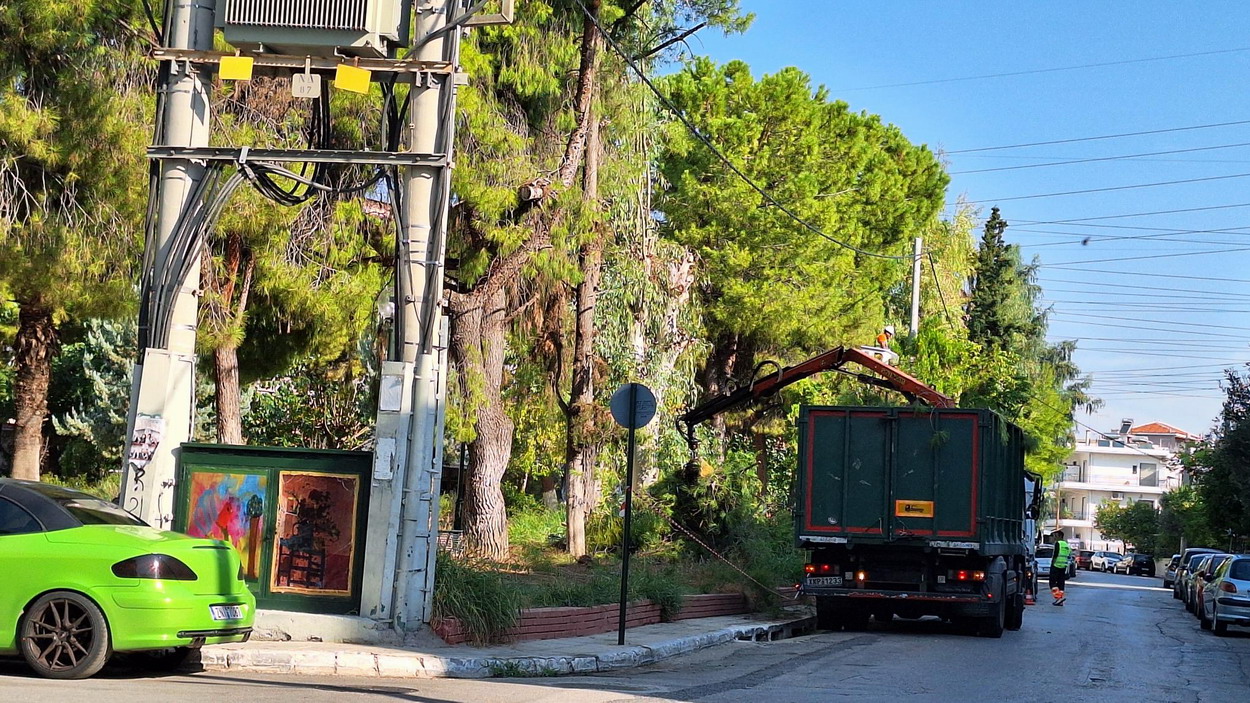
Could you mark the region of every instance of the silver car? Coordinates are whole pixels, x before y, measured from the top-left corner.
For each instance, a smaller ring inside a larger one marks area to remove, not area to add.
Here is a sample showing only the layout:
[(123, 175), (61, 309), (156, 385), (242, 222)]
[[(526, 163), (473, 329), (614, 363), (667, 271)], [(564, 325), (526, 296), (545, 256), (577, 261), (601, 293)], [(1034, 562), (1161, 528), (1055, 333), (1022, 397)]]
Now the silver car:
[(1204, 626), (1210, 626), (1216, 635), (1225, 636), (1230, 625), (1250, 628), (1250, 555), (1235, 555), (1219, 566), (1209, 583), (1205, 585), (1200, 618)]

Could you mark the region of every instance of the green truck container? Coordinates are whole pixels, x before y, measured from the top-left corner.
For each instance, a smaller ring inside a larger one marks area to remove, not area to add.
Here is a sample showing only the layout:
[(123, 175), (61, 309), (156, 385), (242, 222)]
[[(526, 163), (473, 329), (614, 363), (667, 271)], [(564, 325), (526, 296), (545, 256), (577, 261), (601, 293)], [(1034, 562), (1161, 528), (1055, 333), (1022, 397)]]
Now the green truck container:
[(802, 591), (816, 598), (819, 626), (828, 629), (863, 627), (870, 619), (932, 615), (967, 624), (980, 634), (995, 637), (1022, 624), (1026, 591), (1033, 591), (1031, 497), (1034, 478), (1025, 472), (1023, 432), (991, 411), (982, 409), (932, 408), (804, 407), (799, 416), (799, 464), (795, 515), (797, 545), (811, 551)]

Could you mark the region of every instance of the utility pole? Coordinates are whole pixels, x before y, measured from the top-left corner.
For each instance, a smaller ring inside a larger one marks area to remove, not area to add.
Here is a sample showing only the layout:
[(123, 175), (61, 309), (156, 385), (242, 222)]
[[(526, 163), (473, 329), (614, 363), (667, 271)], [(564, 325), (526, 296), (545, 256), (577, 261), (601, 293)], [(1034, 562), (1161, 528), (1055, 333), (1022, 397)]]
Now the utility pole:
[[(393, 615), (399, 630), (414, 630), (429, 620), (433, 593), (434, 563), (438, 547), (439, 491), (442, 467), (447, 338), (442, 312), (445, 245), (450, 198), (450, 183), (455, 115), (455, 73), (427, 74), (409, 92), (407, 131), (410, 151), (444, 155), (441, 165), (414, 165), (403, 170), (400, 255), (397, 265), (397, 326), (401, 337), (400, 362), (413, 370), (411, 413), (406, 437), (397, 439), (407, 444), (400, 514), (401, 519)], [(461, 29), (446, 30), (450, 12), (458, 4), (452, 0), (419, 0), (414, 6), (414, 57), (422, 61), (444, 61), (456, 67)]]
[(918, 333), (920, 310), (920, 291), (922, 246), (922, 238), (917, 237), (914, 241), (912, 280), (911, 315), (910, 324), (910, 333), (913, 337)]
[[(204, 163), (184, 158), (166, 158), (159, 161), (155, 221), (148, 247), (152, 262), (152, 278), (146, 281), (146, 295), (167, 295), (173, 310), (167, 335), (155, 328), (156, 321), (148, 314), (140, 327), (140, 357), (134, 371), (127, 436), (135, 445), (125, 465), (122, 486), (122, 506), (155, 527), (169, 528), (172, 522), (177, 447), (191, 438), (194, 407), (195, 335), (198, 299), (196, 279), (171, 291), (156, 291), (152, 284), (181, 263), (173, 235), (178, 221), (192, 205), (195, 188), (205, 177)], [(201, 66), (176, 61), (168, 63), (167, 78), (159, 88), (163, 93), (154, 144), (169, 147), (203, 147), (209, 143), (211, 78)], [(168, 48), (202, 51), (212, 50), (216, 0), (198, 0), (194, 2), (170, 1), (165, 23), (165, 41)], [(198, 264), (192, 263), (191, 270), (198, 272)]]

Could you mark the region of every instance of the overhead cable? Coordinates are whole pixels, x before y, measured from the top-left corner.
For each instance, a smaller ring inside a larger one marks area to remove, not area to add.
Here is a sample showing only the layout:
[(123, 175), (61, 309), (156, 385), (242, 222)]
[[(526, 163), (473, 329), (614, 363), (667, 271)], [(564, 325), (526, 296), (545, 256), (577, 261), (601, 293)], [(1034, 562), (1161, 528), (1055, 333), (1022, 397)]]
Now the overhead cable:
[(1027, 143), (945, 151), (946, 155), (961, 154), (1030, 147), (1037, 146), (1074, 143), (1128, 137), (1196, 130), (1250, 124), (1250, 120), (1242, 120), (1182, 127), (1151, 130), (1087, 137), (1055, 140)]
[(708, 149), (740, 179), (765, 200), (807, 230), (841, 247), (869, 257), (900, 261), (910, 261), (915, 257), (883, 254), (866, 250), (833, 237), (801, 217), (773, 196), (749, 177), (718, 149), (716, 145), (678, 108), (665, 96), (638, 65), (628, 52), (623, 49), (612, 35), (603, 28), (597, 17), (588, 10), (581, 0), (574, 0), (605, 41), (651, 91), (665, 108), (684, 125), (689, 132)]

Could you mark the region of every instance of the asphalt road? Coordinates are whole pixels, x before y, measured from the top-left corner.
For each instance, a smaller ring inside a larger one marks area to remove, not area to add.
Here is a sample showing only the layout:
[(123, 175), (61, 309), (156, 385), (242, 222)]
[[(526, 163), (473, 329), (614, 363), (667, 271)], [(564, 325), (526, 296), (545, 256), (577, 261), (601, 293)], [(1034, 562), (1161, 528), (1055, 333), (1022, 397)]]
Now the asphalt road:
[(876, 624), (861, 633), (826, 633), (774, 643), (734, 643), (613, 675), (476, 681), (359, 679), (217, 674), (211, 672), (161, 677), (114, 666), (88, 682), (53, 682), (31, 678), (18, 663), (0, 662), (0, 703), (65, 703), (244, 701), (251, 703), (294, 700), (303, 703), (367, 701), (543, 703), (557, 701), (746, 701), (820, 703), (839, 698), (867, 701), (892, 701), (906, 696), (909, 701), (1134, 701), (1237, 703), (1250, 699), (1250, 632), (1233, 629), (1226, 639), (1205, 632), (1156, 579), (1084, 572), (1069, 585), (1067, 606), (1053, 607), (1045, 600), (1027, 610), (1024, 628), (998, 640), (969, 637), (934, 619)]

